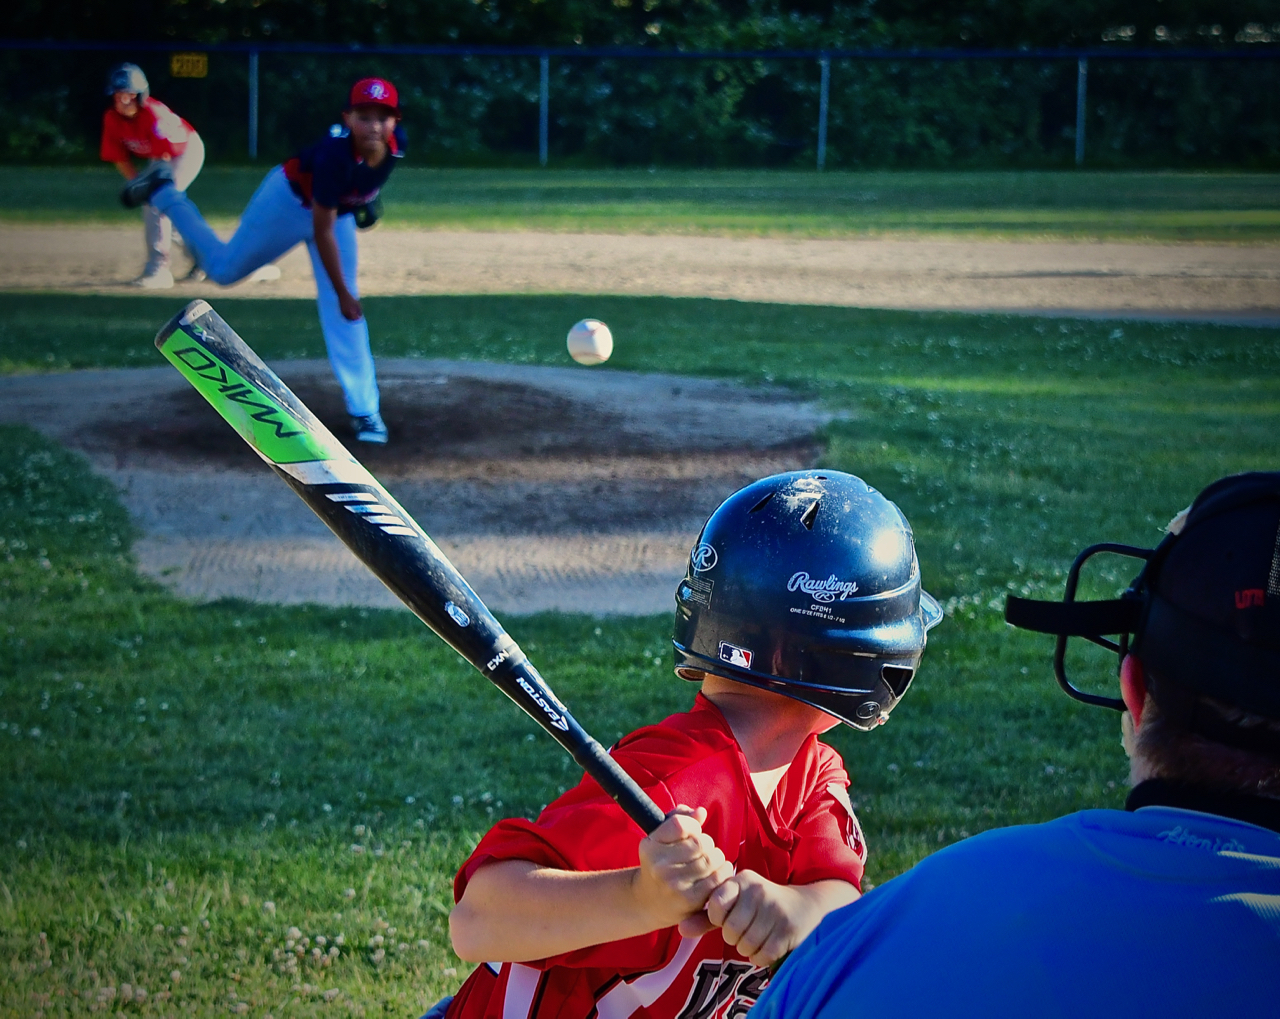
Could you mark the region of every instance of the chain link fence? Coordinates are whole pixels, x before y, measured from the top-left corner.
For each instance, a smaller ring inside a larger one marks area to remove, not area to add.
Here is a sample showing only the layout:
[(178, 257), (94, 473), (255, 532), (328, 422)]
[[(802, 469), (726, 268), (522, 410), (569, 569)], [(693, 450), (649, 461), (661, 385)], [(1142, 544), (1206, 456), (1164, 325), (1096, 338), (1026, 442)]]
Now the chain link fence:
[(155, 95), (197, 126), (213, 162), (280, 161), (335, 122), (351, 80), (371, 73), (391, 78), (400, 88), (414, 164), (446, 166), (616, 166), (900, 168), (1039, 168), (1071, 165), (1079, 156), (1088, 167), (1271, 167), (1280, 165), (1280, 53), (1246, 50), (1241, 53), (1160, 51), (856, 52), (665, 54), (648, 50), (399, 48), (351, 50), (330, 46), (161, 48), (153, 44), (81, 44), (76, 50), (47, 44), (0, 43), (0, 73), (9, 101), (0, 113), (0, 159), (12, 163), (89, 162), (96, 159), (107, 68), (125, 59), (143, 65)]

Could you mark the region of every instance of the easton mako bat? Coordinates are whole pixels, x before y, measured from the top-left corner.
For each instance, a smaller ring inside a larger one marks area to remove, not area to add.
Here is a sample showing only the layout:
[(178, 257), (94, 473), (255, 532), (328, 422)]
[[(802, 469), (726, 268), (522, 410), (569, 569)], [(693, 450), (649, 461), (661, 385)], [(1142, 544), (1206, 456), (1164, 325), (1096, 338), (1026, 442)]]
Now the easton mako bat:
[(347, 546), (409, 609), (547, 731), (648, 835), (664, 820), (663, 812), (575, 720), (523, 652), (430, 537), (207, 303), (196, 299), (170, 321), (156, 336), (156, 346), (189, 382)]

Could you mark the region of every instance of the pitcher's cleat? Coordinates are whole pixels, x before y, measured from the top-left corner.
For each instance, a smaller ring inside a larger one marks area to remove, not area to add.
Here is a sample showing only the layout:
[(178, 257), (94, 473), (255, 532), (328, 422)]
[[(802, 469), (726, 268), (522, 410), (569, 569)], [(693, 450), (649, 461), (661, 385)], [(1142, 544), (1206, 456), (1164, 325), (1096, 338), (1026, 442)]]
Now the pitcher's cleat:
[(205, 281), (207, 278), (205, 271), (198, 266), (193, 264), (189, 271), (182, 277), (180, 278), (180, 282), (188, 283), (186, 282), (196, 283)]
[(380, 414), (376, 412), (366, 416), (352, 416), (351, 423), (358, 441), (373, 444), (386, 444), (388, 440), (388, 430)]
[(163, 266), (152, 270), (145, 271), (143, 275), (132, 281), (131, 285), (145, 289), (169, 289), (173, 287), (175, 281), (169, 268)]
[(168, 161), (158, 161), (126, 183), (120, 194), (120, 199), (123, 206), (130, 209), (139, 207), (148, 203), (152, 195), (161, 187), (173, 184), (173, 173)]
[(251, 282), (259, 283), (276, 281), (281, 278), (281, 270), (277, 265), (269, 263), (260, 267), (251, 274), (247, 279)]

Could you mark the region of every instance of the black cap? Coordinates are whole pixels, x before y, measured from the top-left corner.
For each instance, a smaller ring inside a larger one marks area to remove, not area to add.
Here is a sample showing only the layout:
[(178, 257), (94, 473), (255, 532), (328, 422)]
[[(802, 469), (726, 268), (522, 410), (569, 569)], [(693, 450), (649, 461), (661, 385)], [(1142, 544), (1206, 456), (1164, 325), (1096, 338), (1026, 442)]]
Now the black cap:
[[(1069, 694), (1087, 702), (1122, 708), (1120, 701), (1082, 693), (1067, 681), (1061, 662), (1067, 636), (1081, 636), (1123, 653), (1132, 650), (1155, 680), (1153, 693), (1158, 701), (1184, 699), (1186, 695), (1209, 697), (1253, 714), (1280, 720), (1280, 472), (1255, 472), (1226, 477), (1209, 486), (1171, 523), (1168, 535), (1155, 550), (1108, 544), (1087, 548), (1072, 565), (1065, 603), (1051, 603), (1010, 597), (1006, 607), (1006, 620), (1015, 626), (1060, 635), (1055, 664), (1060, 682)], [(1121, 598), (1102, 602), (1074, 602), (1080, 565), (1097, 552), (1113, 552), (1147, 559), (1146, 565)], [(1101, 638), (1103, 634), (1133, 635), (1117, 644)]]
[(1150, 672), (1161, 680), (1259, 715), (1280, 719), (1280, 473), (1248, 473), (1222, 479), (1202, 491), (1168, 540), (1153, 555), (1145, 572), (1150, 594), (1130, 648)]

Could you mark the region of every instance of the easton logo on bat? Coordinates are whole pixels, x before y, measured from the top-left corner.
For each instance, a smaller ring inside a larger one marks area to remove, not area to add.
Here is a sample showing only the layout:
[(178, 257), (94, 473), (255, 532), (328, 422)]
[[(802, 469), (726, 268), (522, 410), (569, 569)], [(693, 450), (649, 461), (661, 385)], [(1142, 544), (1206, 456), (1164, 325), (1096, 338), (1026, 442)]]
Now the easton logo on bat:
[(253, 419), (273, 426), (276, 438), (289, 438), (302, 434), (301, 430), (289, 430), (287, 422), (280, 419), (280, 409), (272, 404), (260, 402), (253, 398), (261, 395), (240, 380), (232, 380), (226, 368), (197, 346), (174, 351), (173, 355), (201, 378), (218, 384), (220, 394), (232, 401), (258, 410), (250, 415)]
[(542, 710), (546, 713), (554, 727), (567, 732), (568, 724), (564, 717), (552, 708), (527, 680), (522, 677), (516, 677), (517, 683)]
[(381, 502), (376, 494), (365, 491), (326, 493), (327, 499), (338, 504), (367, 523), (378, 527), (385, 533), (404, 536), (416, 536), (417, 532), (407, 525), (406, 521), (392, 509)]

